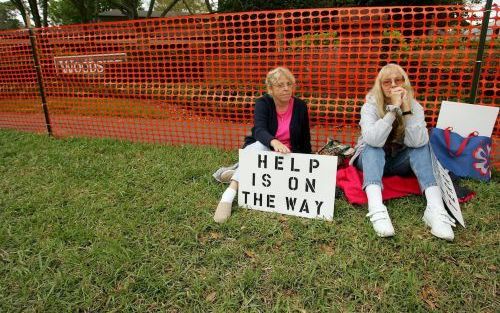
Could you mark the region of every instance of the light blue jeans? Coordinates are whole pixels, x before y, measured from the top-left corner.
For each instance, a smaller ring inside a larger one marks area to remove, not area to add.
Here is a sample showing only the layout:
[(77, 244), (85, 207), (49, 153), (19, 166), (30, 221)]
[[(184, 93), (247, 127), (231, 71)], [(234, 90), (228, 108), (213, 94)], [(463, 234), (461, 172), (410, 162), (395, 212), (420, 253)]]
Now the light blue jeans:
[(382, 175), (390, 176), (394, 175), (403, 176), (407, 176), (414, 173), (419, 183), (422, 193), (426, 188), (437, 185), (433, 172), (429, 145), (427, 144), (418, 148), (406, 147), (393, 157), (386, 155), (384, 149), (367, 145), (364, 146), (362, 151), (355, 164), (359, 169), (363, 171), (364, 180), (363, 185), (363, 189), (370, 184), (375, 184), (382, 187)]

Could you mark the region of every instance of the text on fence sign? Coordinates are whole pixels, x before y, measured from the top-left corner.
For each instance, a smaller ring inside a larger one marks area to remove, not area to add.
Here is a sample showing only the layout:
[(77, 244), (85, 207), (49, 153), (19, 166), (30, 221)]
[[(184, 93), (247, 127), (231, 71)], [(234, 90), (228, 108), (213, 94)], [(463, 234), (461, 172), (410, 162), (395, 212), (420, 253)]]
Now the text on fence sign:
[(109, 63), (117, 63), (126, 61), (126, 53), (117, 53), (115, 54), (100, 54), (90, 55), (70, 56), (54, 57), (54, 62), (58, 72), (61, 72), (65, 74), (95, 74), (104, 73), (105, 69), (104, 64)]
[(333, 218), (337, 161), (337, 156), (297, 154), (299, 153), (283, 154), (272, 152), (256, 152), (240, 150), (239, 157), (239, 165), (240, 173), (238, 199), (239, 206), (265, 211), (311, 218), (321, 218), (329, 220)]

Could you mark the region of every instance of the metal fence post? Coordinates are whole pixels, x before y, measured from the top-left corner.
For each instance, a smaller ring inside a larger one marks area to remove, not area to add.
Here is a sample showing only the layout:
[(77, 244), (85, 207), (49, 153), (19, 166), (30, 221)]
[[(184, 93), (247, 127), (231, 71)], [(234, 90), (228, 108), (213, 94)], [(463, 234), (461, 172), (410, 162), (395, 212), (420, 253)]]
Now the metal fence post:
[(42, 101), (42, 107), (44, 114), (47, 131), (49, 136), (52, 136), (52, 130), (49, 113), (47, 105), (46, 97), (44, 88), (43, 84), (43, 80), (38, 56), (37, 51), (36, 41), (36, 37), (30, 24), (30, 18), (27, 13), (26, 20), (27, 24), (33, 57), (37, 78), (39, 89), (40, 96)]
[(492, 0), (487, 0), (485, 8), (483, 15), (482, 26), (481, 30), (479, 43), (478, 48), (473, 76), (473, 80), (471, 88), (471, 91), (469, 99), (469, 103), (475, 104), (476, 98), (477, 89), (481, 72), (482, 62), (484, 50), (485, 42), (486, 40), (489, 23), (490, 14), (492, 5)]

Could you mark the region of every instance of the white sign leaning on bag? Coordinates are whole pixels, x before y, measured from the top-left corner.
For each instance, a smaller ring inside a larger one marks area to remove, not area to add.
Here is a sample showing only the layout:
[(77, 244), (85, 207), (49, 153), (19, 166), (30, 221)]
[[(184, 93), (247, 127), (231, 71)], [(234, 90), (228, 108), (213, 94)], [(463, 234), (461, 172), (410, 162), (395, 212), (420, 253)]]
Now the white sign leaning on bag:
[(499, 110), (499, 107), (494, 107), (446, 101), (442, 101), (440, 110), (436, 127), (441, 129), (445, 129), (448, 127), (452, 127), (453, 131), (466, 138), (471, 132), (477, 131), (479, 136), (491, 137), (496, 121)]

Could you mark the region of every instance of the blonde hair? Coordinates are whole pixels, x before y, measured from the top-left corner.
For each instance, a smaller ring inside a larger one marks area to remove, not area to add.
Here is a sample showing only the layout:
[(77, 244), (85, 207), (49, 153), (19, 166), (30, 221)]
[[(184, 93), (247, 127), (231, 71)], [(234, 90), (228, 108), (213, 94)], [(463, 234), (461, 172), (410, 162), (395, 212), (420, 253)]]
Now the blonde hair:
[(265, 82), (268, 90), (268, 92), (272, 97), (272, 92), (271, 87), (275, 84), (277, 83), (278, 79), (282, 76), (283, 76), (293, 84), (295, 84), (296, 80), (294, 76), (289, 69), (288, 69), (284, 67), (277, 67), (268, 72)]
[[(410, 104), (414, 97), (414, 93), (410, 83), (409, 78), (407, 74), (402, 67), (394, 63), (390, 63), (381, 68), (375, 80), (375, 82), (368, 94), (368, 97), (373, 97), (376, 103), (377, 111), (381, 118), (385, 115), (386, 107), (388, 103), (388, 99), (385, 95), (382, 86), (382, 81), (389, 73), (396, 72), (402, 76), (405, 82), (400, 86), (405, 89), (407, 93), (407, 96), (410, 102)], [(394, 132), (394, 139), (399, 140), (404, 136), (405, 125), (402, 116), (397, 115), (396, 124), (393, 130)]]

